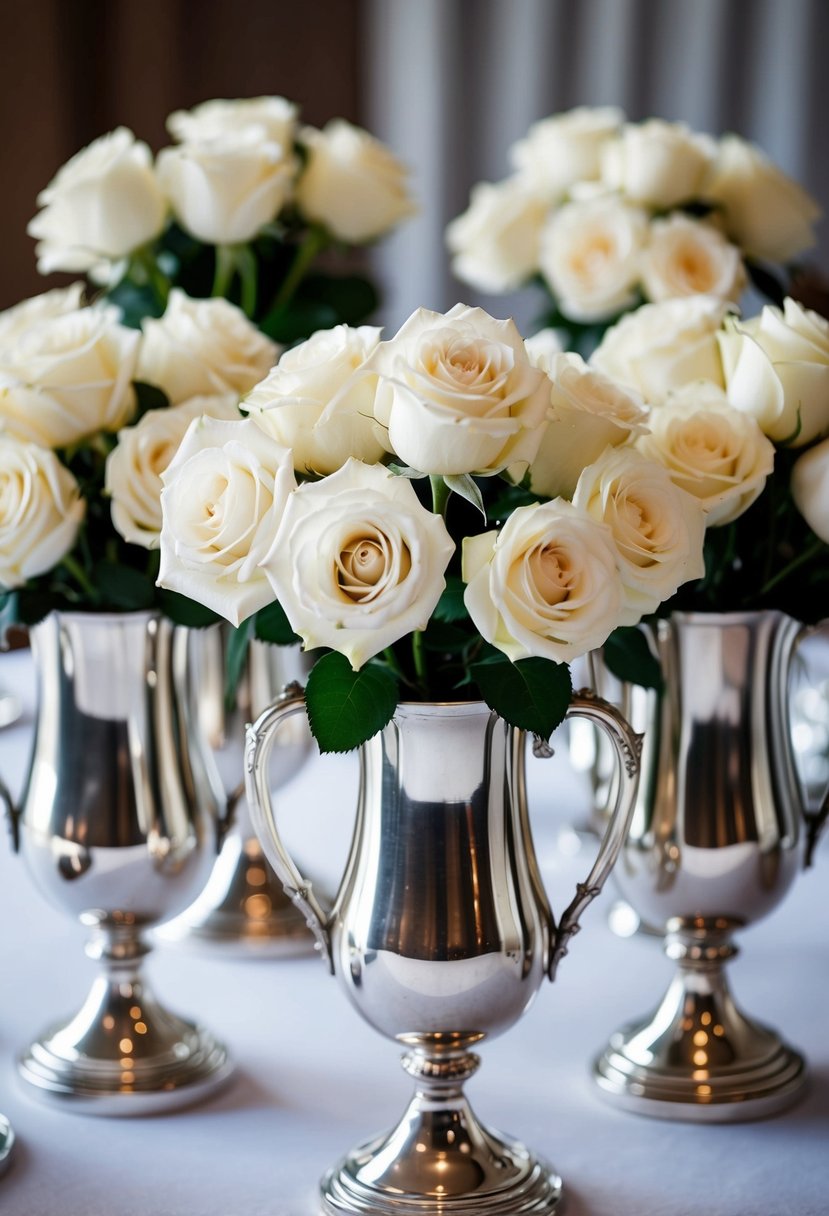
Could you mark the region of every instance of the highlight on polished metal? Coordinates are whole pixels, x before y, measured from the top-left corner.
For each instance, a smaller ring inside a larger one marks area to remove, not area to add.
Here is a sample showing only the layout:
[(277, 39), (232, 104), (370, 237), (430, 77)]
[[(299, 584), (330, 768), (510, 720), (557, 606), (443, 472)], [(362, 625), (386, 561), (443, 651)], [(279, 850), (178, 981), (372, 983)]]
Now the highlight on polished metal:
[(481, 1125), (466, 1100), (462, 1086), (478, 1067), (477, 1046), (519, 1020), (547, 974), (552, 979), (587, 904), (599, 893), (624, 838), (636, 784), (639, 742), (615, 710), (587, 693), (577, 694), (569, 711), (600, 724), (613, 739), (620, 770), (618, 801), (593, 868), (556, 926), (541, 880), (530, 833), (524, 774), (524, 737), (481, 703), (401, 704), (390, 723), (361, 748), (361, 776), (355, 832), (345, 873), (332, 908), (328, 909), (286, 851), (275, 820), (268, 778), (268, 756), (279, 727), (305, 707), (300, 690), (290, 690), (249, 729), (246, 764), (248, 797), (255, 826), (271, 862), (316, 935), (320, 950), (354, 1006), (372, 1026), (407, 1049), (402, 1063), (415, 1082), (415, 1095), (396, 1128), (349, 1153), (320, 1183), (323, 1211), (381, 1216), (551, 1213), (559, 1204), (562, 1182), (551, 1166), (517, 1142)]
[[(232, 810), (208, 881), (191, 906), (155, 931), (162, 941), (220, 949), (225, 954), (255, 958), (285, 958), (313, 953), (314, 941), (303, 916), (288, 897), (268, 861), (253, 830), (244, 789), (245, 726), (271, 704), (288, 683), (305, 680), (310, 664), (298, 645), (272, 645), (251, 639), (234, 703), (229, 709), (224, 701), (228, 627), (220, 625), (195, 632), (190, 641), (190, 667), (194, 705), (200, 725), (218, 769), (217, 782), (224, 782)], [(296, 775), (311, 753), (312, 742), (307, 722), (297, 717), (281, 732), (273, 753), (269, 777), (275, 791)]]
[(0, 1114), (0, 1176), (4, 1173), (13, 1162), (15, 1154), (15, 1134), (11, 1123), (4, 1115)]
[(770, 1029), (740, 1012), (729, 991), (723, 965), (736, 953), (732, 935), (772, 911), (790, 888), (802, 859), (802, 800), (795, 768), (788, 713), (790, 668), (803, 627), (782, 613), (769, 611), (726, 614), (675, 614), (649, 631), (649, 640), (661, 664), (665, 685), (663, 694), (627, 685), (623, 703), (636, 730), (644, 731), (642, 777), (629, 835), (614, 873), (616, 884), (641, 918), (664, 932), (668, 957), (677, 963), (676, 975), (656, 1013), (617, 1031), (595, 1063), (593, 1073), (603, 1095), (628, 1109), (661, 1117), (702, 1121), (730, 1121), (771, 1115), (792, 1103), (802, 1091), (806, 1074), (803, 1058)]
[(137, 1114), (165, 1110), (203, 1098), (226, 1080), (231, 1070), (225, 1048), (207, 1031), (167, 1010), (149, 991), (139, 971), (149, 947), (144, 931), (187, 906), (205, 883), (215, 855), (217, 825), (225, 797), (212, 786), (192, 714), (187, 707), (187, 649), (191, 633), (150, 612), (124, 614), (53, 613), (30, 631), (38, 683), (38, 712), (31, 764), (16, 822), (20, 850), (38, 887), (57, 907), (77, 917), (92, 930), (86, 953), (103, 966), (79, 1012), (47, 1030), (21, 1056), (20, 1071), (35, 1093), (91, 1114)]

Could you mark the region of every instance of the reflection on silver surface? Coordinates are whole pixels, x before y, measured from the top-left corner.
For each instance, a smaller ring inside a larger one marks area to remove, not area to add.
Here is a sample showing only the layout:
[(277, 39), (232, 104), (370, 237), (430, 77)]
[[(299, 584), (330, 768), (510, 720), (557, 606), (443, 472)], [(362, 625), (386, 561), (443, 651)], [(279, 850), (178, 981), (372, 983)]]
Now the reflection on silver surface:
[[(297, 646), (269, 645), (252, 640), (232, 711), (225, 708), (225, 659), (227, 627), (218, 626), (194, 633), (190, 645), (193, 698), (204, 735), (213, 750), (234, 808), (208, 881), (193, 904), (156, 933), (163, 940), (219, 948), (224, 953), (255, 958), (299, 956), (313, 952), (313, 938), (301, 913), (295, 908), (269, 864), (254, 833), (242, 786), (245, 727), (275, 700), (285, 685), (294, 681), (304, 682), (311, 663)], [(310, 754), (312, 743), (306, 720), (295, 717), (280, 734), (271, 759), (270, 784), (275, 791), (295, 776)]]
[(248, 795), (255, 827), (276, 870), (315, 931), (320, 948), (356, 1009), (379, 1031), (407, 1047), (403, 1065), (415, 1079), (415, 1096), (397, 1128), (350, 1154), (322, 1180), (322, 1206), (327, 1213), (498, 1213), (551, 1213), (558, 1205), (562, 1184), (552, 1169), (522, 1146), (480, 1125), (461, 1088), (478, 1066), (477, 1044), (513, 1025), (532, 1001), (546, 972), (552, 978), (586, 905), (597, 895), (622, 843), (635, 787), (638, 741), (613, 711), (587, 693), (578, 695), (570, 711), (602, 724), (613, 738), (622, 775), (619, 802), (592, 870), (556, 926), (540, 878), (529, 827), (524, 774), (524, 739), (481, 703), (400, 705), (390, 724), (361, 748), (361, 780), (356, 827), (348, 863), (333, 908), (329, 911), (284, 849), (275, 820), (267, 775), (268, 754), (278, 727), (305, 706), (297, 693), (268, 710), (250, 730), (247, 754)]
[(701, 1120), (734, 1120), (772, 1114), (798, 1097), (804, 1081), (804, 1062), (776, 1033), (748, 1019), (735, 1007), (722, 966), (735, 952), (731, 933), (772, 912), (793, 881), (802, 857), (801, 821), (803, 814), (788, 721), (789, 673), (802, 627), (779, 612), (733, 614), (676, 614), (650, 634), (665, 677), (664, 695), (627, 686), (624, 700), (635, 728), (645, 732), (641, 782), (629, 836), (615, 871), (616, 884), (639, 915), (666, 935), (667, 953), (678, 965), (678, 973), (656, 1014), (615, 1034), (596, 1064), (596, 1079), (605, 1095), (630, 1109), (665, 1117)]
[(4, 1116), (0, 1114), (0, 1175), (4, 1173), (12, 1163), (15, 1155), (15, 1133), (8, 1119)]
[(20, 1061), (21, 1073), (37, 1093), (91, 1113), (133, 1114), (166, 1109), (200, 1098), (228, 1077), (226, 1050), (204, 1030), (165, 1010), (145, 987), (139, 967), (148, 949), (144, 931), (185, 907), (205, 882), (213, 859), (222, 792), (212, 787), (192, 714), (186, 709), (188, 632), (147, 612), (116, 615), (53, 613), (30, 631), (38, 681), (38, 712), (32, 758), (18, 818), (21, 852), (38, 887), (57, 907), (78, 918), (93, 931), (86, 952), (104, 966), (79, 1013), (52, 1028), (31, 1045)]

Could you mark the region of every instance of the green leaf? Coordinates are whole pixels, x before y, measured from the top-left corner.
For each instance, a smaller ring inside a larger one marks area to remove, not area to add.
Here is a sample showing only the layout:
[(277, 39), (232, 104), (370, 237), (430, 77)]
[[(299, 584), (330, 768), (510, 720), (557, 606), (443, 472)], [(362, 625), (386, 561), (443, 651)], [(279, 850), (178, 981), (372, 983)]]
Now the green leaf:
[(139, 381), (133, 381), (133, 388), (135, 392), (137, 406), (136, 413), (130, 424), (134, 425), (147, 411), (169, 407), (170, 402), (166, 393), (158, 386), (147, 382)]
[(235, 705), (238, 688), (247, 657), (250, 639), (253, 628), (253, 618), (249, 617), (238, 626), (230, 631), (226, 652), (225, 671), (225, 708), (229, 713)]
[(465, 584), (461, 578), (455, 575), (449, 575), (446, 579), (446, 585), (434, 611), (433, 618), (439, 621), (448, 622), (453, 622), (466, 619), (468, 615), (464, 601)]
[(278, 645), (289, 645), (297, 643), (302, 639), (294, 632), (282, 607), (277, 600), (270, 605), (260, 610), (255, 614), (255, 637), (261, 641)]
[(572, 690), (569, 667), (541, 658), (523, 659), (513, 663), (503, 655), (501, 662), (490, 661), (473, 664), (471, 670), (486, 703), (511, 725), (548, 740), (554, 729), (564, 720), (571, 698)]
[(487, 516), (481, 491), (471, 475), (467, 474), (460, 475), (445, 475), (443, 479), (448, 489), (468, 501), (479, 510), (485, 520)]
[(659, 662), (650, 649), (646, 636), (638, 627), (618, 627), (608, 638), (603, 647), (603, 658), (608, 669), (619, 680), (662, 692), (664, 683)]
[(305, 339), (317, 330), (332, 328), (338, 323), (337, 312), (329, 305), (316, 301), (303, 301), (295, 297), (285, 305), (272, 309), (259, 323), (259, 328), (267, 335), (280, 344), (289, 345)]
[(138, 611), (152, 607), (155, 600), (155, 587), (153, 581), (146, 573), (116, 562), (100, 561), (93, 567), (91, 579), (101, 598), (102, 603), (121, 611)]
[(339, 323), (358, 325), (375, 312), (379, 304), (379, 296), (372, 282), (360, 275), (333, 275), (314, 273), (306, 276), (297, 293), (300, 299), (314, 299), (330, 307), (336, 313)]
[(750, 279), (755, 288), (775, 305), (782, 308), (786, 294), (786, 287), (771, 270), (747, 258), (745, 265)]
[(474, 639), (473, 635), (451, 623), (434, 619), (434, 616), (429, 622), (423, 634), (423, 645), (430, 651), (446, 653), (455, 653), (466, 649)]
[(159, 317), (164, 310), (150, 284), (137, 284), (125, 278), (106, 294), (107, 301), (118, 306), (121, 311), (123, 324), (132, 328), (140, 328), (142, 320), (148, 317)]
[(388, 470), (396, 476), (404, 477), (410, 480), (416, 480), (425, 478), (429, 475), (409, 466), (403, 465), (394, 462), (390, 462), (387, 466)]
[(487, 516), (490, 522), (500, 522), (506, 520), (516, 508), (532, 505), (539, 501), (539, 497), (523, 485), (507, 487), (487, 508)]
[(369, 664), (355, 673), (346, 658), (335, 651), (322, 657), (310, 671), (306, 688), (306, 703), (311, 731), (318, 743), (321, 752), (344, 752), (352, 750), (373, 736), (391, 720), (398, 701), (398, 681), (387, 667)]
[(217, 623), (223, 619), (217, 613), (203, 605), (179, 593), (166, 589), (159, 589), (157, 595), (160, 609), (174, 623), (193, 628), (204, 628)]

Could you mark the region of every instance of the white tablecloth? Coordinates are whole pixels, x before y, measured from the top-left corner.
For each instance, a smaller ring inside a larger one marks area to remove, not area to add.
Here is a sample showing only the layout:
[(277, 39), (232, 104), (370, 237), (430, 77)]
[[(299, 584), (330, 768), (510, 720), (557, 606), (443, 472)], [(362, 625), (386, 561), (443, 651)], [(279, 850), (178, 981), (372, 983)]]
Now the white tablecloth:
[[(4, 842), (0, 855), (0, 961), (3, 981), (0, 1005), (0, 1108), (13, 1120), (20, 1144), (16, 1162), (0, 1183), (1, 1216), (312, 1216), (318, 1175), (347, 1149), (396, 1121), (408, 1100), (410, 1082), (397, 1064), (399, 1050), (365, 1025), (317, 958), (287, 962), (234, 961), (178, 948), (160, 948), (147, 965), (157, 991), (175, 1010), (197, 1016), (229, 1044), (239, 1069), (231, 1087), (201, 1108), (158, 1118), (100, 1119), (51, 1109), (34, 1100), (16, 1076), (15, 1055), (42, 1027), (81, 1004), (95, 967), (83, 954), (83, 930), (46, 904)], [(825, 847), (816, 868), (802, 876), (775, 915), (742, 935), (743, 952), (731, 968), (735, 994), (748, 1011), (781, 1028), (808, 1056), (813, 1084), (806, 1098), (790, 1112), (769, 1121), (740, 1125), (700, 1126), (656, 1121), (619, 1112), (601, 1102), (589, 1077), (588, 1062), (615, 1026), (655, 1005), (670, 977), (670, 966), (652, 940), (617, 940), (604, 923), (610, 893), (592, 907), (553, 988), (547, 985), (521, 1022), (482, 1050), (483, 1066), (467, 1089), (480, 1118), (522, 1139), (554, 1163), (565, 1180), (569, 1216), (826, 1216), (829, 1210), (829, 916)], [(349, 757), (311, 763), (289, 790), (297, 839), (307, 838), (328, 876), (338, 876), (351, 829), (354, 765)], [(558, 827), (575, 817), (584, 794), (562, 759), (530, 764), (538, 849), (554, 907), (562, 907), (589, 861), (557, 851)], [(21, 694), (28, 710), (19, 725), (0, 731), (0, 772), (17, 793), (27, 758), (32, 719), (32, 675), (28, 654), (0, 655), (0, 684)]]

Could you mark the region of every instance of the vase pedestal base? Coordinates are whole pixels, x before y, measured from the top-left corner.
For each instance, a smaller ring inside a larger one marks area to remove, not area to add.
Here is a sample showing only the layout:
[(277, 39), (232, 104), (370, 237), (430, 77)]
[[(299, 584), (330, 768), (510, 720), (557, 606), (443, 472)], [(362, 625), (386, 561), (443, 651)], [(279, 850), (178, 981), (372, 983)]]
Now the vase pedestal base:
[(404, 1058), (404, 1067), (418, 1079), (416, 1094), (396, 1129), (353, 1151), (323, 1178), (321, 1185), (322, 1211), (330, 1216), (434, 1216), (438, 1212), (446, 1216), (523, 1216), (530, 1213), (543, 1216), (557, 1211), (562, 1196), (562, 1180), (547, 1163), (533, 1156), (522, 1144), (505, 1139), (480, 1124), (462, 1093), (462, 1083), (478, 1065), (478, 1057), (472, 1054), (438, 1061), (414, 1052)]

